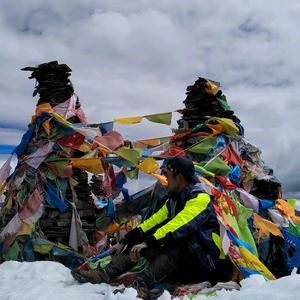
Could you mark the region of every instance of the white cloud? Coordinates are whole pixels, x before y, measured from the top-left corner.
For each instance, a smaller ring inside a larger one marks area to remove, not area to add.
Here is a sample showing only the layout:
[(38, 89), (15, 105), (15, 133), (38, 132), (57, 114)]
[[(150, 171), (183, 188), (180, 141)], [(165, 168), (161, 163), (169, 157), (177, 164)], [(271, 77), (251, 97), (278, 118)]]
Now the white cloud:
[[(298, 130), (300, 126), (298, 97), (300, 90), (297, 80), (300, 72), (299, 54), (300, 40), (298, 32), (299, 24), (300, 3), (293, 1), (252, 1), (248, 0), (234, 1), (183, 1), (179, 0), (161, 1), (99, 1), (95, 0), (79, 1), (51, 1), (41, 0), (21, 1), (0, 1), (0, 31), (3, 46), (0, 50), (1, 71), (0, 96), (0, 124), (14, 128), (26, 125), (30, 120), (36, 100), (31, 99), (34, 82), (26, 79), (27, 74), (18, 70), (22, 67), (57, 59), (69, 65), (73, 70), (72, 81), (91, 122), (109, 121), (114, 117), (145, 114), (173, 110), (182, 106), (186, 86), (193, 83), (198, 76), (208, 77), (220, 81), (229, 102), (245, 126), (247, 139), (262, 149), (264, 159), (271, 165), (289, 192), (300, 191), (300, 162), (297, 152)], [(126, 135), (138, 137), (165, 134), (171, 131), (165, 127), (155, 127), (144, 125), (122, 128)], [(8, 136), (7, 130), (2, 129), (1, 137)], [(16, 144), (19, 136), (14, 134)]]

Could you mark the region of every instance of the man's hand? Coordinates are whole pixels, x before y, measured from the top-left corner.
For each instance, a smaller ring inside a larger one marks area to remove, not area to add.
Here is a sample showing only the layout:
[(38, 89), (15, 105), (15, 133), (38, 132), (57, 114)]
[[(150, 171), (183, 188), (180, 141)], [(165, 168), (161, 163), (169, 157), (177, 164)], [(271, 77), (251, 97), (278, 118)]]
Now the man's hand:
[(113, 254), (116, 255), (120, 254), (123, 248), (124, 248), (124, 244), (123, 243), (119, 243), (119, 242), (117, 243), (113, 246), (111, 248)]
[(141, 256), (140, 255), (141, 250), (148, 247), (146, 243), (142, 243), (135, 245), (132, 249), (129, 255), (129, 256), (131, 260), (131, 261), (136, 262), (140, 259)]

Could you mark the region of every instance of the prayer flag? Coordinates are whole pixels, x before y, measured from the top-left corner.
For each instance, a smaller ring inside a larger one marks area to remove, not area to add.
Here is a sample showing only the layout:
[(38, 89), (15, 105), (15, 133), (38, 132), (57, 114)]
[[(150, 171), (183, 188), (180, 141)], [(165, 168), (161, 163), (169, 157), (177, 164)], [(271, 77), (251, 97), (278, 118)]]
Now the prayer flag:
[(152, 122), (159, 123), (167, 125), (169, 125), (171, 124), (172, 116), (172, 112), (166, 112), (168, 113), (163, 113), (148, 115), (144, 116), (147, 120)]
[(204, 138), (203, 141), (202, 141), (188, 149), (188, 151), (195, 153), (204, 154), (208, 154), (214, 146), (216, 142), (216, 138), (214, 137), (206, 137), (208, 138)]
[(131, 162), (135, 165), (137, 165), (140, 157), (141, 157), (142, 149), (138, 148), (134, 148), (122, 147), (123, 148), (119, 148), (116, 152), (117, 154), (130, 162)]
[(72, 162), (73, 168), (76, 168), (88, 171), (89, 172), (95, 174), (100, 174), (104, 173), (104, 169), (100, 158), (81, 158), (83, 159), (77, 158), (79, 159), (72, 159)]
[(144, 161), (139, 164), (139, 169), (145, 173), (150, 174), (150, 173), (154, 173), (159, 169), (159, 165), (155, 159), (153, 158), (146, 158)]
[(115, 117), (114, 122), (124, 125), (129, 125), (139, 123), (142, 121), (143, 117), (141, 116), (137, 116), (135, 117), (120, 118), (116, 118)]

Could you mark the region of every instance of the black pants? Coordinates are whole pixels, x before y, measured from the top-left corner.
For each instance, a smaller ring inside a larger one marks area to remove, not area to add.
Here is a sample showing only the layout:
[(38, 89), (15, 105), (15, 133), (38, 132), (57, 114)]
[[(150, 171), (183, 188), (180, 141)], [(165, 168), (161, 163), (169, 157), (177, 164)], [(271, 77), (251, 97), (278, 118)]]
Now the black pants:
[[(189, 245), (188, 239), (184, 238), (170, 242), (163, 246), (148, 247), (142, 250), (141, 255), (147, 259), (151, 264), (146, 268), (141, 276), (143, 276), (145, 281), (151, 286), (156, 283), (166, 280), (170, 280), (183, 283), (198, 282), (208, 280), (208, 279), (204, 271), (199, 267), (196, 255)], [(112, 280), (131, 269), (136, 264), (130, 260), (129, 255), (130, 250), (135, 245), (128, 245), (125, 251), (121, 254), (113, 257), (112, 261), (105, 269), (106, 273), (108, 273)]]

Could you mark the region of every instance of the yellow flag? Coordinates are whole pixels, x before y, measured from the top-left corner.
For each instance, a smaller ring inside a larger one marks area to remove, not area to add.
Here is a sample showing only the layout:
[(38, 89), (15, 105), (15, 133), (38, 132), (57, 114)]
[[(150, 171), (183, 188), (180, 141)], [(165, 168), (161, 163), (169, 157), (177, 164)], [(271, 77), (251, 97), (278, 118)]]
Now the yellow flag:
[(6, 181), (2, 183), (0, 183), (0, 196), (6, 191), (7, 183)]
[(139, 164), (139, 169), (143, 172), (148, 174), (153, 173), (154, 173), (159, 169), (159, 165), (155, 159), (153, 158), (146, 158), (144, 161)]
[(116, 118), (115, 117), (114, 122), (124, 125), (129, 125), (139, 123), (142, 121), (143, 117), (141, 116), (137, 116), (135, 117), (120, 118)]
[(39, 253), (42, 254), (47, 254), (51, 251), (55, 244), (45, 240), (43, 240), (42, 244), (41, 242), (37, 243), (34, 243), (33, 248), (34, 251)]
[(24, 222), (22, 222), (21, 228), (19, 230), (17, 234), (17, 236), (26, 235), (31, 235), (32, 232), (34, 228), (34, 224), (28, 224)]
[(156, 138), (152, 139), (140, 140), (138, 142), (142, 143), (143, 144), (148, 146), (152, 146), (154, 147), (160, 145), (160, 138)]
[(8, 209), (8, 210), (12, 208), (13, 202), (12, 195), (7, 196), (9, 197), (7, 201), (6, 202), (6, 206), (5, 204), (4, 208)]
[(226, 118), (222, 118), (214, 117), (208, 120), (211, 121), (217, 121), (221, 126), (222, 124), (223, 129), (222, 131), (227, 134), (235, 134), (239, 132), (239, 130), (238, 128), (233, 121), (233, 120)]
[(78, 168), (89, 172), (95, 174), (99, 174), (104, 173), (104, 169), (101, 161), (100, 158), (87, 158), (83, 159), (72, 159), (72, 162), (73, 168)]
[(90, 154), (91, 150), (91, 145), (89, 143), (85, 142), (78, 148), (79, 151), (84, 152), (89, 152)]
[(142, 149), (146, 149), (149, 147), (147, 145), (139, 141), (134, 142), (132, 143), (133, 147)]
[(170, 140), (171, 136), (167, 136), (169, 137), (163, 137), (148, 139), (141, 140), (137, 141), (145, 145), (155, 147), (167, 142)]
[(58, 114), (54, 112), (52, 114), (55, 119), (61, 123), (68, 126), (73, 125), (61, 116)]
[(257, 257), (244, 247), (243, 246), (239, 246), (239, 249), (242, 257), (246, 262), (248, 266), (250, 269), (254, 269), (263, 274), (267, 279), (271, 280), (275, 280), (276, 278)]

